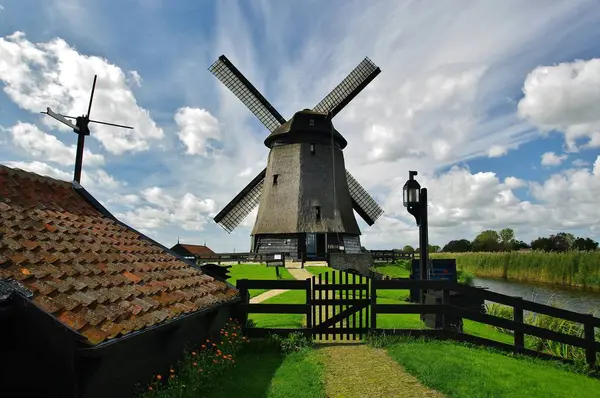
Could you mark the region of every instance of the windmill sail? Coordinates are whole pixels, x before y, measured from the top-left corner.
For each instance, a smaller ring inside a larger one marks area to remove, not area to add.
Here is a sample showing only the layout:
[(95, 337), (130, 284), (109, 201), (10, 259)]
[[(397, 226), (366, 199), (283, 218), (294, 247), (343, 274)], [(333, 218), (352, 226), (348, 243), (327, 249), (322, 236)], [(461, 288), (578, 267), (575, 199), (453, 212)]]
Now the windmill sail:
[(230, 234), (248, 215), (252, 210), (258, 206), (266, 172), (265, 168), (230, 202), (214, 217), (214, 221), (221, 225)]
[(355, 69), (318, 104), (312, 109), (316, 112), (330, 114), (331, 118), (336, 115), (378, 75), (381, 71), (367, 56)]
[(243, 102), (270, 132), (274, 130), (286, 121), (279, 113), (262, 95), (241, 73), (223, 54), (209, 67), (209, 71), (213, 74)]
[(368, 225), (373, 225), (376, 220), (383, 214), (383, 210), (367, 192), (346, 169), (346, 175), (349, 192), (352, 200), (354, 210), (363, 218)]

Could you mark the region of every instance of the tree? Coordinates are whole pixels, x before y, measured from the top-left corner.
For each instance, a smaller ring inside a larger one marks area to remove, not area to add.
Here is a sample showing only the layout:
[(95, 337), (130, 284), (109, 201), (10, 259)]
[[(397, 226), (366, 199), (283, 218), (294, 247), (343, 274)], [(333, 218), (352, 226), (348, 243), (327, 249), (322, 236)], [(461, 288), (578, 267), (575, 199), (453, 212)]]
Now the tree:
[(411, 253), (415, 252), (415, 249), (410, 245), (405, 245), (403, 249), (401, 250), (404, 252)]
[(461, 239), (459, 240), (453, 240), (449, 242), (443, 247), (442, 251), (445, 252), (459, 253), (460, 252), (468, 252), (472, 250), (472, 245), (470, 241), (466, 239)]
[(514, 242), (515, 241), (514, 236), (514, 230), (510, 228), (505, 228), (501, 230), (499, 234), (501, 243), (504, 250), (511, 250)]
[(436, 245), (428, 245), (428, 249), (429, 253), (436, 253), (440, 251), (440, 246)]
[(550, 238), (546, 237), (538, 237), (538, 238), (532, 241), (531, 244), (531, 248), (534, 250), (552, 251), (554, 247), (553, 242)]
[(588, 251), (594, 251), (598, 249), (599, 243), (592, 240), (593, 239), (587, 238), (583, 239), (585, 238), (578, 237), (573, 243), (572, 248), (573, 250)]
[(489, 252), (493, 251), (497, 251), (501, 248), (500, 241), (500, 237), (497, 231), (491, 230), (485, 230), (476, 236), (473, 242), (473, 251), (485, 251)]
[(528, 249), (532, 247), (528, 244), (522, 241), (519, 241), (515, 240), (512, 245), (512, 250)]
[(552, 251), (563, 252), (568, 251), (571, 247), (573, 241), (575, 240), (572, 234), (568, 234), (562, 232), (555, 235), (551, 235), (549, 239), (551, 240), (552, 244)]

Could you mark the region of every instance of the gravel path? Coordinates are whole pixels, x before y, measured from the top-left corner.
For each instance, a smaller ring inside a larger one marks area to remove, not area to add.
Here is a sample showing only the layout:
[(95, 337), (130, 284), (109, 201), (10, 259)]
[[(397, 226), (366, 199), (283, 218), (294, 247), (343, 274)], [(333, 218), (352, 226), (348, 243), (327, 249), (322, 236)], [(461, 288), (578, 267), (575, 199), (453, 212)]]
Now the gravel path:
[(328, 398), (341, 397), (347, 398), (358, 397), (372, 398), (381, 397), (400, 397), (404, 398), (421, 397), (445, 397), (439, 392), (425, 387), (413, 376), (407, 373), (397, 362), (392, 359), (384, 349), (376, 349), (363, 344), (355, 344), (342, 343), (332, 344), (322, 343), (317, 346), (321, 352), (325, 369), (325, 387)]
[[(272, 289), (250, 299), (250, 303), (259, 303), (268, 299), (279, 295), (290, 290), (285, 289)], [(298, 268), (287, 268), (288, 272), (297, 280), (304, 280), (312, 277), (312, 274), (304, 269)]]

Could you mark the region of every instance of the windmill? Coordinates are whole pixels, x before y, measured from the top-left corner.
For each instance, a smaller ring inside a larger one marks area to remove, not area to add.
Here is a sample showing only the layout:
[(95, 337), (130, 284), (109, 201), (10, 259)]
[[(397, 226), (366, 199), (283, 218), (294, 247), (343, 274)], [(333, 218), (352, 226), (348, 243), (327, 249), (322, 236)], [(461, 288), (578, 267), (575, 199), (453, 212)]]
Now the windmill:
[(258, 213), (252, 232), (252, 251), (258, 253), (286, 253), (291, 257), (303, 258), (322, 257), (329, 252), (340, 252), (353, 253), (360, 252), (360, 230), (354, 216), (353, 209), (371, 226), (384, 211), (345, 168), (342, 150), (346, 147), (348, 141), (333, 127), (332, 119), (382, 71), (367, 57), (337, 86), (311, 110), (305, 109), (295, 113), (288, 122), (279, 113), (225, 56), (221, 55), (208, 69), (241, 100), (270, 132), (264, 143), (270, 150), (266, 167), (213, 218), (230, 234), (258, 204)]
[[(97, 74), (94, 77), (87, 115), (78, 117), (68, 116), (53, 112), (50, 107), (47, 107), (47, 111), (41, 113), (46, 114), (73, 129), (74, 132), (78, 135), (74, 176), (74, 181), (80, 183), (85, 137), (86, 135), (90, 135), (89, 123), (95, 123), (117, 127), (131, 129), (133, 129), (133, 127), (94, 120), (89, 119), (97, 78)], [(68, 120), (66, 119), (75, 119), (75, 124)]]

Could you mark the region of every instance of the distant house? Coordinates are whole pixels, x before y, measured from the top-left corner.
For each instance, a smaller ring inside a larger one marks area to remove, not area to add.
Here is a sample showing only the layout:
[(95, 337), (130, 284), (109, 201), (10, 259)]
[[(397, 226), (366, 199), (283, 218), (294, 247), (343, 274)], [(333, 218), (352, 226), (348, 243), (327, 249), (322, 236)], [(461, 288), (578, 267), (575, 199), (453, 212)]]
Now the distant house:
[(156, 373), (168, 374), (168, 368), (180, 358), (188, 343), (197, 343), (219, 330), (230, 315), (240, 293), (231, 285), (207, 275), (190, 262), (116, 219), (79, 184), (60, 181), (0, 165), (0, 397), (134, 397), (137, 382), (144, 387)]
[(215, 255), (215, 252), (205, 245), (201, 245), (183, 244), (178, 243), (172, 247), (171, 250), (189, 260), (197, 261), (196, 260), (198, 256), (206, 256)]

